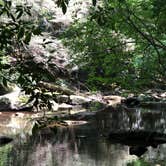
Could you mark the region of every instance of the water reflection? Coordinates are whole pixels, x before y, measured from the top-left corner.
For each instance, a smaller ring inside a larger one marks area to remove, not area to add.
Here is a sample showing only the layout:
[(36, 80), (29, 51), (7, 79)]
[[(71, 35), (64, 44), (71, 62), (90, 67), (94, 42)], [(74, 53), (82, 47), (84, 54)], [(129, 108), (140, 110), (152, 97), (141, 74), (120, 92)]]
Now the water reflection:
[(100, 130), (102, 131), (106, 130), (107, 133), (109, 129), (110, 130), (129, 130), (140, 129), (153, 130), (161, 132), (164, 132), (166, 128), (166, 112), (162, 112), (158, 110), (154, 111), (140, 109), (127, 110), (113, 111), (108, 111), (110, 110), (98, 112), (96, 116), (97, 120), (97, 125), (98, 125)]
[[(129, 155), (129, 147), (118, 144), (112, 144), (105, 139), (104, 135), (108, 134), (111, 130), (136, 129), (140, 129), (153, 130), (163, 132), (165, 132), (166, 124), (166, 119), (165, 112), (153, 111), (147, 111), (138, 109), (131, 111), (111, 111), (109, 110), (98, 112), (95, 117), (83, 125), (79, 125), (67, 127), (60, 127), (57, 131), (53, 131), (47, 128), (42, 130), (37, 134), (32, 136), (28, 136), (24, 139), (19, 137), (13, 142), (10, 144), (0, 148), (0, 165), (5, 166), (121, 166), (126, 165), (130, 161), (138, 157)], [(154, 148), (149, 147), (147, 152), (143, 156), (144, 160), (150, 164), (161, 164), (162, 166), (163, 161), (166, 161), (166, 144), (161, 145), (154, 149)]]
[(128, 146), (114, 145), (109, 144), (104, 140), (98, 138), (100, 137), (95, 137), (86, 132), (86, 137), (80, 137), (79, 138), (80, 134), (84, 134), (82, 128), (81, 130), (72, 128), (64, 129), (66, 128), (58, 129), (58, 133), (56, 134), (51, 131), (42, 131), (33, 137), (30, 137), (26, 143), (22, 143), (16, 142), (13, 147), (8, 153), (8, 157), (6, 161), (8, 161), (5, 166), (9, 165), (14, 166), (57, 166), (114, 166), (118, 166), (123, 165), (132, 157), (128, 155)]

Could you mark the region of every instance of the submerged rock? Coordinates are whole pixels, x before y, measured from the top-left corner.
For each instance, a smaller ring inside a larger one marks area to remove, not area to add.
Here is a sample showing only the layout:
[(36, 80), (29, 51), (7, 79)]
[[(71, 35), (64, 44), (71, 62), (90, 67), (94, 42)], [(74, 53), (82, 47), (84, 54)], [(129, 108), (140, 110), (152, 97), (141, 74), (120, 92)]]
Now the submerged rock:
[(9, 137), (4, 136), (0, 136), (0, 146), (2, 146), (11, 142), (13, 139)]

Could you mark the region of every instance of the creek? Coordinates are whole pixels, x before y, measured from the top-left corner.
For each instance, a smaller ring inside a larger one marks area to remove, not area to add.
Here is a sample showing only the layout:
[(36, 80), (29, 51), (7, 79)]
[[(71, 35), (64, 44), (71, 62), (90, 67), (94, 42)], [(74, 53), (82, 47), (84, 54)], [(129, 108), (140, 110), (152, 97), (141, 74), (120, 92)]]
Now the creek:
[(129, 146), (118, 143), (111, 143), (106, 137), (109, 132), (121, 130), (137, 130), (135, 129), (161, 132), (162, 133), (166, 133), (166, 113), (161, 110), (151, 110), (138, 108), (136, 109), (125, 111), (113, 111), (107, 110), (96, 113), (96, 115), (90, 118), (86, 118), (86, 123), (74, 123), (67, 127), (63, 126), (59, 127), (55, 130), (43, 129), (33, 135), (30, 134), (31, 126), (32, 122), (28, 123), (23, 120), (19, 120), (21, 113), (16, 116), (12, 114), (13, 122), (15, 119), (15, 126), (8, 125), (10, 121), (7, 117), (12, 113), (1, 113), (1, 125), (0, 134), (10, 136), (15, 135), (14, 140), (10, 143), (0, 147), (0, 166), (128, 166), (140, 164), (141, 165), (154, 166), (159, 165), (163, 166), (166, 165), (166, 144), (159, 145), (155, 148), (149, 147), (147, 151), (140, 157), (129, 154)]

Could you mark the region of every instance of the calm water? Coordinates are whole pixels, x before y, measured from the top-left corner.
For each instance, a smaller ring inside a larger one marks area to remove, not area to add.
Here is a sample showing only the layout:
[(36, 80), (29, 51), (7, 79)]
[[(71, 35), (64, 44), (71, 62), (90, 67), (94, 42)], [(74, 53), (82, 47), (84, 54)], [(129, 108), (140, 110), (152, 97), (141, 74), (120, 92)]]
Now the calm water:
[(124, 145), (116, 144), (111, 144), (104, 136), (110, 131), (122, 129), (142, 129), (153, 130), (162, 132), (166, 132), (166, 117), (165, 112), (142, 110), (139, 109), (135, 111), (124, 111), (114, 112), (109, 110), (97, 113), (95, 117), (87, 122), (88, 123), (78, 126), (72, 126), (67, 128), (63, 127), (60, 128), (56, 131), (52, 131), (48, 129), (44, 129), (35, 135), (31, 136), (28, 136), (22, 132), (22, 134), (17, 136), (13, 142), (2, 147), (0, 147), (0, 166), (126, 166), (128, 162), (134, 161), (135, 165), (154, 166), (158, 165), (162, 166), (166, 166), (166, 144), (161, 145), (154, 149), (154, 148), (149, 147), (147, 151), (140, 159), (133, 155), (129, 155), (129, 147)]

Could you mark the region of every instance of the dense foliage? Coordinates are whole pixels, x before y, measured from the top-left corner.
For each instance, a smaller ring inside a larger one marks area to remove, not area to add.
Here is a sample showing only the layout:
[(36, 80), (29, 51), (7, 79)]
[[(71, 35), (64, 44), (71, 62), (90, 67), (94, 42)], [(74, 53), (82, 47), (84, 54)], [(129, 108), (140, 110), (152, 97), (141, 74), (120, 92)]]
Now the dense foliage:
[(0, 82), (1, 86), (7, 87), (9, 83), (15, 84), (21, 87), (25, 92), (27, 94), (31, 96), (28, 102), (34, 101), (33, 102), (36, 107), (40, 104), (41, 106), (45, 106), (51, 109), (50, 97), (51, 99), (51, 94), (48, 94), (46, 89), (39, 87), (38, 83), (43, 80), (55, 81), (56, 78), (53, 79), (46, 70), (41, 67), (41, 65), (45, 65), (47, 62), (45, 61), (39, 64), (32, 59), (35, 58), (31, 55), (38, 55), (38, 51), (40, 54), (40, 50), (35, 50), (35, 52), (31, 52), (28, 46), (31, 39), (34, 35), (41, 35), (43, 29), (40, 18), (37, 18), (41, 15), (35, 13), (31, 5), (28, 4), (21, 1), (0, 0), (0, 59)]
[(87, 75), (87, 79), (84, 80), (89, 87), (99, 89), (108, 88), (116, 85), (127, 88), (140, 87), (154, 87), (165, 84), (166, 72), (166, 57), (165, 53), (166, 49), (166, 30), (165, 32), (166, 22), (165, 20), (166, 16), (166, 3), (163, 1), (150, 0), (146, 1), (140, 0), (106, 0), (96, 6), (97, 7), (92, 8), (87, 21), (81, 22), (77, 20), (75, 22), (65, 33), (62, 37), (64, 39), (64, 43), (70, 48), (74, 66), (78, 65), (80, 69)]
[[(39, 104), (39, 95), (41, 99), (41, 93), (34, 91), (38, 89), (37, 84), (39, 80), (40, 76), (39, 71), (33, 69), (34, 65), (33, 65), (31, 60), (28, 62), (32, 65), (30, 69), (25, 63), (25, 57), (29, 54), (28, 49), (28, 45), (33, 35), (40, 35), (41, 31), (37, 23), (33, 17), (31, 9), (32, 5), (21, 3), (17, 4), (17, 3), (11, 1), (1, 0), (0, 3), (0, 23), (1, 21), (0, 28), (0, 70), (1, 78), (0, 76), (1, 85), (5, 86), (9, 83), (14, 83), (22, 87), (26, 94), (31, 94), (32, 98), (30, 99), (35, 99), (35, 105)], [(47, 102), (47, 100), (44, 101)]]

